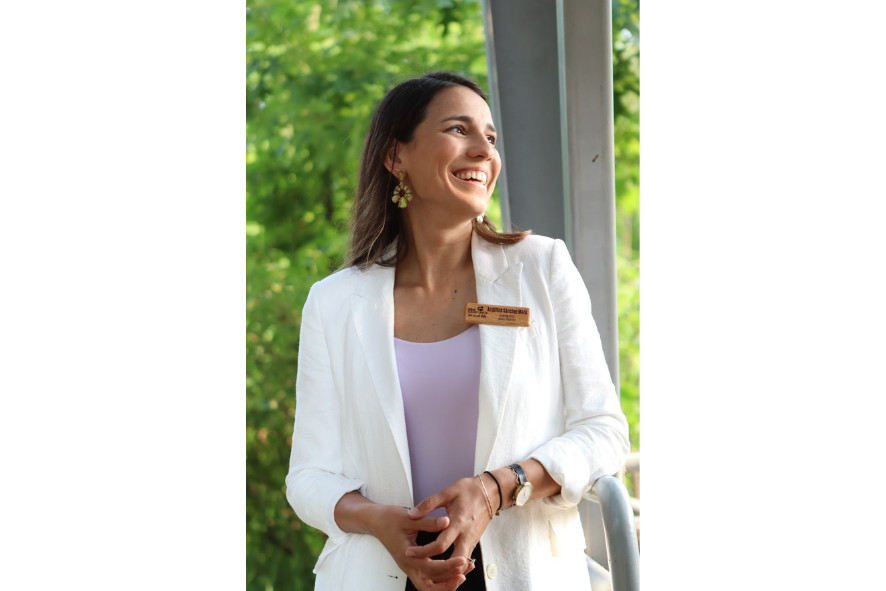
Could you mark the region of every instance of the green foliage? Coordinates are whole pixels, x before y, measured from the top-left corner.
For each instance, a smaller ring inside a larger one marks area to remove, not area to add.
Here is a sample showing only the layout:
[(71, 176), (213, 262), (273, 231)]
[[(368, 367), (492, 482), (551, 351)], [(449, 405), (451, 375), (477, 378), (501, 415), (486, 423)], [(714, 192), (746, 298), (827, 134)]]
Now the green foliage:
[(639, 166), (640, 152), (639, 127), (639, 0), (614, 0), (613, 5), (613, 83), (615, 126), (615, 145), (617, 212), (617, 228), (621, 248), (632, 253), (639, 253)]
[(640, 157), (639, 120), (639, 0), (613, 0), (613, 72), (616, 197), (616, 230), (619, 241), (617, 258), (620, 385), (621, 402), (630, 426), (632, 450), (639, 450), (639, 251), (639, 179)]
[(635, 451), (639, 449), (639, 378), (639, 330), (640, 326), (639, 307), (639, 260), (631, 258), (620, 252), (617, 256), (617, 267), (618, 283), (617, 287), (618, 309), (620, 396), (622, 409), (626, 416), (630, 427), (631, 448)]
[[(355, 190), (360, 151), (373, 109), (389, 87), (404, 79), (438, 68), (460, 72), (487, 86), (480, 0), (349, 0), (273, 2), (269, 0), (248, 0), (246, 22), (247, 327), (246, 407), (247, 433), (247, 590), (313, 589), (312, 568), (325, 537), (299, 520), (286, 502), (284, 480), (288, 467), (295, 405), (294, 392), (301, 310), (310, 285), (340, 266), (347, 244), (346, 226)], [(617, 99), (616, 140), (619, 204), (619, 230), (636, 227), (639, 137), (632, 126), (639, 118), (631, 84), (616, 81)], [(638, 356), (636, 338), (638, 316), (628, 287), (623, 295), (622, 283), (636, 283), (637, 243), (619, 254), (622, 395), (629, 418), (638, 395), (635, 360)], [(627, 47), (616, 55), (615, 72), (621, 72), (620, 58), (631, 62), (625, 70), (636, 77), (636, 48)], [(629, 25), (634, 18), (630, 2), (618, 2), (614, 14)], [(488, 212), (495, 222), (501, 221), (496, 202)], [(631, 418), (632, 440), (636, 445), (638, 422)], [(623, 147), (625, 137), (637, 146)], [(622, 157), (631, 170), (623, 171)], [(636, 45), (629, 37), (624, 43)]]

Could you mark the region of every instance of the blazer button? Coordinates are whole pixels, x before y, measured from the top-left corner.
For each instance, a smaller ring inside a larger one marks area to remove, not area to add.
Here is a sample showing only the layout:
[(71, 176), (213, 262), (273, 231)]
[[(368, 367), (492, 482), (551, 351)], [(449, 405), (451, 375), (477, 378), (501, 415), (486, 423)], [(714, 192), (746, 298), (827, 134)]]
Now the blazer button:
[(489, 579), (494, 579), (497, 575), (497, 567), (495, 563), (487, 565), (486, 570), (486, 574)]

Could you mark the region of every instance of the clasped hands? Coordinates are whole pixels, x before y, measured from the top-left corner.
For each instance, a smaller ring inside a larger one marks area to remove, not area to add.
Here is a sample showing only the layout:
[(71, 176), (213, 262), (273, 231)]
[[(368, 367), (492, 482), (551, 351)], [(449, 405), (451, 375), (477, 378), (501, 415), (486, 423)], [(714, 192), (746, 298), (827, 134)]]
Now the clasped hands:
[[(383, 506), (383, 512), (373, 528), (373, 533), (382, 543), (419, 591), (453, 591), (466, 580), (466, 575), (475, 568), (471, 554), (491, 520), (490, 507), (486, 497), (490, 494), (492, 510), (498, 508), (499, 500), (496, 485), (485, 481), (486, 493), (477, 477), (460, 479), (441, 491), (425, 499), (411, 509), (392, 506)], [(440, 532), (436, 540), (423, 546), (415, 545), (418, 531)], [(428, 517), (428, 513), (440, 507), (446, 508), (447, 517)], [(445, 551), (453, 545), (451, 557), (445, 560), (431, 558)]]

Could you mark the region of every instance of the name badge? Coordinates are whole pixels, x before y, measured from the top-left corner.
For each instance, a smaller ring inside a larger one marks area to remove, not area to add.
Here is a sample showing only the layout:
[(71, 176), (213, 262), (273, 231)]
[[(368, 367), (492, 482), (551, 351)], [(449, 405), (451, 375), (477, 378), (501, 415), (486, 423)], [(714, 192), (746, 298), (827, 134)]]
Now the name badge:
[(487, 324), (501, 326), (528, 327), (530, 324), (530, 309), (525, 307), (519, 307), (490, 305), (475, 303), (469, 303), (465, 305), (464, 318), (466, 322), (476, 324)]

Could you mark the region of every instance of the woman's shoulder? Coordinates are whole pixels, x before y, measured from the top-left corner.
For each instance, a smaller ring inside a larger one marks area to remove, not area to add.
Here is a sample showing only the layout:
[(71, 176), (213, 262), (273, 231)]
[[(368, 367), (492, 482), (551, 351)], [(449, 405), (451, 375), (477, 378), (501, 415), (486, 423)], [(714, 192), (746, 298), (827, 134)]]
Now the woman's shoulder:
[(372, 282), (385, 281), (385, 273), (390, 273), (393, 269), (377, 265), (373, 265), (365, 269), (355, 266), (343, 268), (314, 283), (311, 289), (311, 296), (330, 302), (338, 302), (349, 298), (353, 294), (360, 294), (372, 289)]
[(511, 245), (504, 246), (505, 251), (509, 259), (516, 262), (517, 261), (537, 265), (545, 265), (549, 264), (553, 257), (566, 251), (566, 247), (562, 240), (535, 234), (530, 234), (521, 241)]
[(310, 310), (315, 315), (318, 311), (320, 316), (329, 319), (336, 318), (341, 310), (347, 307), (350, 298), (354, 291), (353, 287), (354, 283), (353, 279), (356, 268), (345, 268), (331, 274), (326, 277), (315, 282), (311, 287), (304, 305), (305, 315)]
[(311, 288), (311, 291), (318, 295), (329, 296), (352, 291), (353, 286), (359, 275), (360, 271), (357, 267), (353, 266), (340, 269), (321, 279), (315, 282)]

